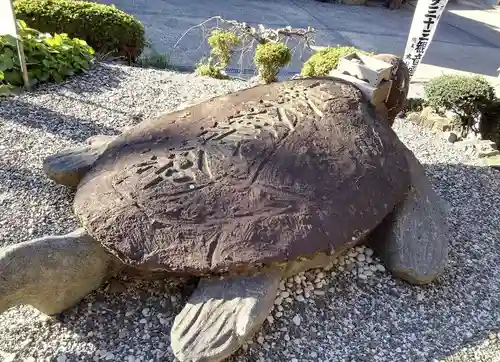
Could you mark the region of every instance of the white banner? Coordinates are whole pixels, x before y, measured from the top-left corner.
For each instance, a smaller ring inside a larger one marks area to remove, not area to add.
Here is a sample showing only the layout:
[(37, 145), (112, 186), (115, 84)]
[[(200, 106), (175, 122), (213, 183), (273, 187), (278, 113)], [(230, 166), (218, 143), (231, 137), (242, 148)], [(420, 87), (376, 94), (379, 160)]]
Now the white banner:
[(16, 42), (18, 53), (19, 60), (23, 77), (25, 87), (29, 89), (30, 88), (28, 72), (26, 64), (25, 59), (22, 41), (18, 37), (15, 13), (12, 5), (11, 0), (0, 0), (0, 35), (10, 35), (16, 37)]
[(17, 32), (15, 15), (13, 11), (13, 6), (12, 8), (11, 0), (0, 0), (0, 35), (11, 35), (17, 38)]
[(418, 65), (424, 56), (433, 38), (439, 21), (448, 1), (449, 0), (418, 0), (418, 2), (414, 14), (408, 38), (405, 50), (404, 61), (408, 67), (410, 72), (410, 77), (412, 77)]

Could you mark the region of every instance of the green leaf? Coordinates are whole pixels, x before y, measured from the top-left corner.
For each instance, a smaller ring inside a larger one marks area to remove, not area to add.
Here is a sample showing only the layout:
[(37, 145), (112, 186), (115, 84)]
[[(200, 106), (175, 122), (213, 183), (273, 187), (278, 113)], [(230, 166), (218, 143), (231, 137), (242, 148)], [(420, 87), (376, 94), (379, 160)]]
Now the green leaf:
[(42, 72), (38, 78), (39, 81), (41, 82), (45, 82), (49, 80), (50, 78), (50, 73), (48, 72)]
[(90, 65), (88, 61), (84, 60), (81, 60), (77, 62), (83, 69), (88, 70), (90, 67)]
[(21, 72), (17, 71), (11, 71), (7, 72), (4, 72), (4, 81), (12, 85), (23, 85), (23, 78)]
[(13, 94), (13, 89), (14, 87), (10, 85), (4, 84), (0, 84), (0, 96), (8, 96)]
[(54, 79), (57, 83), (60, 83), (64, 81), (64, 78), (56, 71), (51, 71), (51, 73), (50, 73)]
[(10, 57), (4, 54), (0, 55), (0, 71), (2, 71), (9, 70), (13, 68), (14, 64), (12, 57)]
[(39, 80), (38, 79), (33, 77), (34, 78), (29, 78), (29, 86), (31, 87), (39, 83)]
[[(129, 51), (134, 59), (141, 53), (146, 43), (144, 25), (134, 17), (113, 6), (94, 2), (67, 0), (14, 0), (14, 7), (18, 18), (27, 20), (29, 24), (43, 32), (52, 33), (57, 32), (68, 34), (67, 36), (59, 35), (65, 38), (64, 42), (74, 41), (74, 38), (79, 38), (78, 46), (85, 44), (89, 45), (100, 53), (106, 53), (106, 49), (118, 50), (113, 55), (124, 54)], [(22, 30), (23, 35), (31, 31), (31, 29)]]
[(4, 58), (13, 58), (15, 55), (14, 51), (9, 48), (4, 48), (2, 56)]

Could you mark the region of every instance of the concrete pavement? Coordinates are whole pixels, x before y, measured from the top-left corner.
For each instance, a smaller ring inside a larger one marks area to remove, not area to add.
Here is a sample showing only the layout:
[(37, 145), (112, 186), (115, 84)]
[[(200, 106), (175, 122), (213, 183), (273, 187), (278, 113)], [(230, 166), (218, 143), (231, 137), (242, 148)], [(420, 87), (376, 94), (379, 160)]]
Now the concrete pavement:
[[(315, 38), (317, 45), (353, 45), (362, 49), (379, 53), (386, 52), (403, 55), (406, 42), (414, 10), (410, 6), (394, 11), (378, 6), (353, 6), (319, 2), (312, 0), (216, 0), (204, 1), (182, 0), (99, 0), (105, 3), (114, 3), (117, 7), (134, 15), (144, 23), (148, 35), (157, 51), (170, 53), (172, 64), (183, 66), (193, 66), (209, 51), (200, 28), (191, 30), (174, 49), (174, 45), (185, 31), (212, 16), (220, 15), (224, 18), (247, 22), (252, 25), (263, 24), (267, 27), (280, 27), (288, 25), (295, 27), (313, 26), (317, 31)], [(442, 68), (483, 74), (496, 77), (500, 63), (500, 8), (487, 11), (476, 7), (460, 4), (449, 4), (438, 26), (434, 40), (422, 62), (436, 71)], [(312, 53), (296, 50), (292, 62), (284, 72), (299, 72), (303, 61)], [(229, 65), (236, 68), (252, 68), (251, 55), (246, 55)], [(417, 79), (424, 67), (420, 67), (415, 76)]]

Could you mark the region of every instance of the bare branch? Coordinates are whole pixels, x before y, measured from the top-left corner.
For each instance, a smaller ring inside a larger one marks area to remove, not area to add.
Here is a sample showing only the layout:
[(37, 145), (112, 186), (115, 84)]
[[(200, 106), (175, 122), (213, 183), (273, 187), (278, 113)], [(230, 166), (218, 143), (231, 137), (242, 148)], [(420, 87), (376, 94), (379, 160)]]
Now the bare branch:
[[(243, 40), (248, 37), (252, 38), (261, 44), (268, 42), (277, 42), (282, 41), (286, 38), (299, 38), (299, 43), (301, 39), (309, 49), (314, 44), (314, 40), (312, 37), (315, 32), (315, 28), (309, 27), (307, 29), (301, 28), (293, 28), (290, 26), (274, 29), (267, 29), (260, 23), (257, 29), (249, 25), (245, 22), (240, 22), (233, 20), (228, 20), (224, 19), (220, 16), (215, 16), (206, 20), (201, 23), (191, 27), (183, 33), (174, 46), (174, 50), (181, 40), (191, 31), (198, 28), (201, 28), (203, 33), (209, 33), (216, 29), (220, 29), (220, 24), (226, 24), (229, 28), (227, 30), (232, 32)], [(205, 27), (210, 21), (215, 21), (216, 25), (207, 32)]]
[[(215, 30), (222, 30), (230, 32), (240, 39), (240, 45), (230, 50), (231, 59), (234, 55), (242, 73), (245, 66), (245, 60), (251, 58), (256, 46), (259, 44), (283, 42), (288, 46), (294, 55), (298, 50), (298, 55), (301, 59), (306, 50), (311, 50), (315, 44), (314, 37), (316, 31), (313, 27), (301, 28), (293, 28), (289, 26), (278, 28), (265, 28), (261, 23), (256, 27), (251, 26), (245, 22), (241, 22), (234, 20), (227, 20), (218, 15), (205, 20), (199, 24), (191, 27), (182, 34), (175, 44), (173, 48), (175, 50), (188, 33), (194, 31), (200, 31), (201, 39), (200, 44), (195, 51), (199, 50), (202, 46)], [(206, 61), (211, 64), (211, 56)]]

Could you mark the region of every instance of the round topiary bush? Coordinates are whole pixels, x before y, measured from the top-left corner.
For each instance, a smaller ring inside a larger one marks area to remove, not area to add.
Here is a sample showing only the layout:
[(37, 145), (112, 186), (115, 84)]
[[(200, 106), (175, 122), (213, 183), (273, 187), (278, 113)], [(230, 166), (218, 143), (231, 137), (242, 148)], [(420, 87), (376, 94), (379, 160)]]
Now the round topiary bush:
[(229, 77), (225, 74), (224, 70), (229, 64), (233, 48), (241, 43), (240, 39), (235, 34), (224, 30), (218, 29), (213, 31), (211, 35), (208, 39), (208, 43), (211, 48), (210, 56), (206, 59), (201, 60), (196, 69), (196, 74), (203, 76), (207, 76), (218, 79), (226, 79)]
[(319, 76), (323, 76), (328, 75), (329, 72), (337, 67), (339, 59), (343, 56), (356, 52), (364, 54), (370, 54), (353, 47), (328, 47), (320, 50), (314, 53), (304, 64), (301, 71), (301, 75), (308, 77)]
[(99, 53), (121, 56), (126, 56), (133, 60), (142, 52), (145, 45), (144, 30), (142, 23), (132, 16), (120, 10), (113, 6), (91, 2), (75, 0), (14, 0), (14, 7), (17, 18), (25, 21), (27, 25), (42, 32), (55, 33), (66, 33), (70, 36), (84, 40)]
[(260, 79), (266, 83), (270, 83), (276, 81), (276, 77), (282, 67), (290, 63), (292, 55), (291, 56), (291, 51), (288, 46), (281, 42), (266, 42), (268, 43), (259, 44), (256, 48), (254, 59), (259, 75)]
[(219, 67), (224, 68), (228, 66), (231, 56), (233, 48), (241, 43), (240, 39), (233, 33), (223, 30), (218, 29), (213, 31), (211, 35), (208, 39), (208, 43), (211, 48), (211, 55), (216, 58), (218, 63)]
[[(60, 82), (77, 73), (83, 72), (89, 69), (94, 57), (94, 51), (85, 41), (75, 38), (69, 38), (67, 34), (54, 34), (42, 33), (34, 29), (28, 28), (23, 21), (18, 21), (19, 36), (22, 40), (29, 78), (31, 85), (41, 82), (53, 81)], [(9, 94), (15, 88), (23, 86), (24, 81), (17, 51), (16, 39), (9, 35), (2, 35), (0, 39), (0, 94)]]
[(483, 118), (484, 113), (495, 99), (495, 92), (493, 87), (484, 77), (480, 76), (446, 75), (442, 75), (432, 79), (424, 86), (426, 103), (440, 113), (447, 111), (452, 111), (460, 117), (462, 125), (462, 131), (464, 135), (471, 129), (478, 133), (480, 129), (473, 129), (477, 120)]

